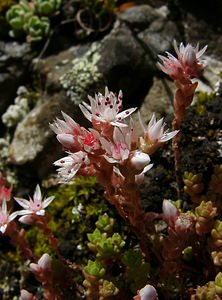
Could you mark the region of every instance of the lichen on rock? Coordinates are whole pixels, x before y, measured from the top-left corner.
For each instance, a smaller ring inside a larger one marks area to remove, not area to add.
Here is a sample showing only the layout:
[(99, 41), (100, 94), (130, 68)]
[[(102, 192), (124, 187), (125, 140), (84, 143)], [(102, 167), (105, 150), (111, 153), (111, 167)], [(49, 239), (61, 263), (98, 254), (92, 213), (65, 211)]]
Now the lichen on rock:
[(71, 100), (77, 104), (81, 102), (86, 95), (86, 91), (90, 89), (90, 87), (95, 86), (102, 79), (102, 75), (99, 71), (97, 64), (100, 59), (100, 55), (99, 51), (100, 47), (98, 43), (94, 43), (90, 49), (86, 53), (83, 57), (79, 58), (75, 58), (72, 62), (73, 66), (69, 72), (60, 77), (60, 81), (63, 88), (67, 91), (67, 95)]

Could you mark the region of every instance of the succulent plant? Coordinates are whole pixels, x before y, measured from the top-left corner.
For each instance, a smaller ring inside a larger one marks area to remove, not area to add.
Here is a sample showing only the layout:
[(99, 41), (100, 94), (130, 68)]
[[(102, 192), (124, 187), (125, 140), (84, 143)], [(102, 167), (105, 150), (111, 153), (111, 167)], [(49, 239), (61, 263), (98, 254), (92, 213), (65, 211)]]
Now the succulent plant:
[(20, 2), (22, 3), (14, 5), (7, 11), (6, 15), (6, 19), (10, 25), (12, 29), (9, 33), (9, 34), (11, 37), (15, 37), (19, 35), (24, 31), (24, 27), (27, 22), (32, 15), (33, 13), (31, 6), (27, 5), (29, 4), (25, 2)]
[(36, 12), (41, 15), (48, 16), (50, 16), (56, 12), (59, 8), (61, 4), (61, 0), (35, 0), (34, 4)]
[(34, 15), (28, 20), (27, 24), (25, 24), (24, 28), (27, 33), (27, 41), (30, 42), (35, 42), (40, 41), (46, 36), (47, 36), (50, 30), (50, 22), (48, 18), (46, 17), (39, 17)]

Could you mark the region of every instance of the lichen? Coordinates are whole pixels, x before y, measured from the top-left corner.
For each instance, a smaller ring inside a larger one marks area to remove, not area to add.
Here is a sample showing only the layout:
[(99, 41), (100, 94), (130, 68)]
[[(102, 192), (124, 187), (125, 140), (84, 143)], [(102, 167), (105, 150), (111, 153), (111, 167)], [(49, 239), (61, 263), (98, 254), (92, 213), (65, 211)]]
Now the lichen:
[(6, 127), (10, 128), (16, 126), (26, 115), (29, 111), (29, 93), (27, 89), (24, 87), (22, 86), (21, 85), (17, 91), (17, 96), (14, 101), (14, 104), (9, 106), (7, 110), (2, 116), (2, 121), (5, 125)]
[(102, 75), (99, 71), (97, 65), (100, 59), (99, 48), (98, 44), (94, 43), (90, 49), (86, 53), (83, 57), (72, 60), (73, 66), (71, 70), (60, 78), (60, 81), (63, 87), (67, 91), (67, 95), (74, 103), (78, 104), (85, 98), (86, 94), (90, 87), (94, 86), (102, 79)]
[(3, 175), (4, 177), (10, 185), (15, 186), (13, 187), (17, 186), (18, 182), (17, 176), (15, 168), (8, 166), (9, 144), (9, 137), (4, 137), (6, 138), (0, 138), (0, 173), (4, 173)]

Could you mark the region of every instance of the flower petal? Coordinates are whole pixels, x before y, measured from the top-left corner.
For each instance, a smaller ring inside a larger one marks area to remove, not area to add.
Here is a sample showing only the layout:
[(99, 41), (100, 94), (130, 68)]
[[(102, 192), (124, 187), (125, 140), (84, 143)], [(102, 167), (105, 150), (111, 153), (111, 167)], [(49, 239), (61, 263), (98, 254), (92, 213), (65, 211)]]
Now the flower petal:
[(45, 208), (53, 201), (55, 197), (53, 196), (51, 196), (47, 198), (43, 201), (42, 206), (44, 208)]
[(25, 199), (21, 198), (14, 197), (14, 198), (19, 205), (26, 209), (29, 209), (29, 201)]

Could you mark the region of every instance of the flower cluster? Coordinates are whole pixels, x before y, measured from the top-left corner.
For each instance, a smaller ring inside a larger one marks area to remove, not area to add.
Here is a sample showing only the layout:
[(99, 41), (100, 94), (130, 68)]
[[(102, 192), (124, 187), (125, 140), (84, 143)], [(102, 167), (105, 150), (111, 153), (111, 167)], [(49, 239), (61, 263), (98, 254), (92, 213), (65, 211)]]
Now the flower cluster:
[(105, 87), (105, 97), (100, 93), (96, 94), (94, 98), (89, 96), (90, 105), (85, 102), (80, 104), (80, 108), (84, 115), (92, 124), (93, 128), (87, 129), (82, 127), (69, 116), (63, 112), (62, 113), (64, 120), (58, 119), (49, 127), (56, 133), (58, 141), (62, 144), (68, 155), (55, 162), (55, 166), (59, 167), (58, 171), (61, 182), (65, 182), (69, 181), (78, 173), (85, 172), (89, 175), (97, 174), (99, 167), (100, 171), (106, 164), (104, 161), (111, 165), (114, 172), (123, 175), (128, 172), (136, 176), (148, 171), (152, 166), (149, 155), (152, 153), (163, 143), (174, 137), (178, 131), (168, 132), (168, 130), (164, 130), (165, 126), (161, 118), (158, 122), (154, 114), (147, 128), (145, 128), (140, 116), (140, 121), (144, 134), (140, 137), (135, 135), (132, 118), (128, 125), (126, 120), (137, 108), (132, 108), (122, 111), (122, 91), (117, 95), (110, 91)]
[(206, 65), (206, 60), (200, 60), (201, 57), (207, 49), (207, 45), (199, 51), (199, 44), (194, 48), (190, 43), (185, 46), (181, 42), (179, 48), (178, 47), (176, 41), (174, 41), (174, 48), (177, 55), (177, 58), (170, 53), (166, 51), (167, 57), (159, 55), (159, 59), (162, 61), (158, 63), (160, 68), (163, 72), (167, 74), (174, 80), (179, 80), (197, 78), (201, 76), (204, 68)]

